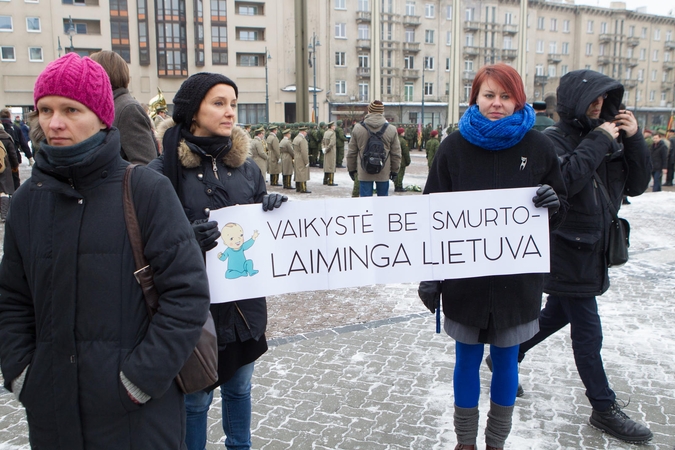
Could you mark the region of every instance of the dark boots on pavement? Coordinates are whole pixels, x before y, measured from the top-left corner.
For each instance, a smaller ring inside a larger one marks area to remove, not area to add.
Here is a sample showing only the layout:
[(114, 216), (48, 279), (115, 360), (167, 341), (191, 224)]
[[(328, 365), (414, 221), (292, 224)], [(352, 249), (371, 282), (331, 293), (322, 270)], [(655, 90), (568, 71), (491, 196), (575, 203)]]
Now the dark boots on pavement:
[(617, 402), (614, 402), (607, 411), (600, 412), (593, 409), (589, 422), (593, 426), (623, 441), (636, 444), (645, 443), (652, 439), (653, 435), (649, 428), (629, 418), (621, 409)]

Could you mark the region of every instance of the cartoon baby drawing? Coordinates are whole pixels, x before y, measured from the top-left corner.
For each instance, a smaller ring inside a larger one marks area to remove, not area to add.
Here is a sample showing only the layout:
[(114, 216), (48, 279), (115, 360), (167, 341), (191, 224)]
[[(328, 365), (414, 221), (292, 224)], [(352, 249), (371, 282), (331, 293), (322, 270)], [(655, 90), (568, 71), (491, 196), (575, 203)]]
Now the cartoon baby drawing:
[(229, 259), (225, 278), (230, 279), (235, 279), (244, 276), (252, 276), (260, 272), (253, 269), (253, 261), (246, 258), (244, 251), (248, 249), (252, 246), (259, 235), (258, 231), (254, 230), (252, 237), (244, 243), (244, 235), (242, 227), (238, 224), (234, 223), (228, 223), (221, 229), (221, 235), (224, 245), (228, 248), (223, 252), (219, 252), (217, 256), (219, 260), (224, 261)]

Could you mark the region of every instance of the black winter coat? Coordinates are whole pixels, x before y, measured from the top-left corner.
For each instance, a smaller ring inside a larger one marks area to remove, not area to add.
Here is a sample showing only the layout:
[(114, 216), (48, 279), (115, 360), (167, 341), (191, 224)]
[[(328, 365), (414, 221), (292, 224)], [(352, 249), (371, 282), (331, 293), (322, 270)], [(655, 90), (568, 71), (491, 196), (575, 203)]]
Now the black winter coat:
[[(561, 168), (567, 189), (569, 206), (565, 221), (552, 234), (551, 246), (552, 260), (551, 272), (545, 282), (545, 293), (576, 297), (586, 297), (600, 295), (609, 288), (608, 266), (606, 256), (609, 228), (612, 218), (607, 201), (593, 178), (596, 170), (618, 212), (624, 195), (635, 196), (642, 194), (648, 186), (651, 176), (651, 168), (648, 149), (640, 130), (630, 138), (623, 136), (621, 144), (596, 127), (604, 121), (615, 119), (623, 93), (623, 86), (618, 82), (600, 73), (589, 70), (579, 70), (568, 73), (563, 79), (557, 93), (560, 121), (544, 132), (554, 143), (561, 162)], [(591, 103), (603, 93), (609, 94), (604, 101), (599, 121), (591, 121), (585, 114)]]
[[(198, 244), (175, 195), (166, 195), (171, 188), (167, 179), (143, 167), (136, 168), (131, 183), (147, 259), (154, 270), (154, 281), (160, 295), (158, 312), (149, 320), (143, 295), (133, 275), (135, 266), (123, 215), (122, 182), (126, 164), (121, 158), (118, 130), (113, 127), (102, 144), (78, 164), (67, 167), (52, 167), (43, 152), (37, 152), (31, 178), (16, 191), (5, 228), (4, 257), (0, 266), (0, 358), (6, 388), (11, 389), (11, 382), (29, 367), (19, 398), (26, 410), (32, 449), (82, 450), (87, 449), (184, 449), (185, 427), (183, 396), (174, 379), (197, 342), (208, 312), (209, 298), (207, 278)], [(120, 372), (152, 398), (142, 406), (132, 403), (120, 379)]]
[[(189, 222), (208, 219), (210, 211), (228, 206), (261, 203), (266, 192), (265, 179), (255, 162), (248, 156), (250, 136), (238, 127), (233, 130), (231, 149), (221, 159), (213, 159), (198, 147), (181, 140), (178, 149), (172, 149), (178, 152), (178, 160), (182, 167), (178, 194)], [(219, 384), (225, 382), (238, 367), (254, 361), (267, 350), (265, 334), (267, 322), (266, 298), (262, 297), (232, 302), (211, 304), (211, 310), (216, 327), (219, 346)], [(173, 150), (164, 147), (164, 154), (147, 166), (164, 174), (165, 153)], [(161, 140), (166, 130), (174, 125), (173, 120), (169, 120), (166, 127), (162, 126), (157, 130)]]
[[(516, 146), (500, 151), (489, 151), (469, 143), (457, 130), (442, 141), (433, 161), (425, 188), (424, 193), (448, 192), (531, 187), (546, 184), (550, 185), (558, 195), (562, 206), (558, 212), (551, 217), (550, 225), (553, 229), (563, 220), (566, 207), (566, 192), (553, 144), (538, 131), (530, 130)], [(544, 274), (518, 274), (516, 275), (494, 276), (444, 280), (442, 284), (443, 309), (445, 316), (464, 325), (486, 329), (491, 320), (494, 329), (504, 329), (537, 320), (541, 306)], [(522, 171), (523, 157), (527, 163)]]
[(667, 167), (668, 161), (668, 149), (665, 142), (663, 140), (658, 143), (659, 144), (653, 143), (650, 149), (650, 155), (652, 166), (652, 172), (661, 171)]

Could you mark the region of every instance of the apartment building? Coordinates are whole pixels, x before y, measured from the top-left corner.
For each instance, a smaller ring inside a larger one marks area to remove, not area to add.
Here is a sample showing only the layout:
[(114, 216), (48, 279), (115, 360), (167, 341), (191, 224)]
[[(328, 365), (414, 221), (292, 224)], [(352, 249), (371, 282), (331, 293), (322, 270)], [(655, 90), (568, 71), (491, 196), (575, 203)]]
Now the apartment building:
[[(636, 112), (643, 125), (658, 125), (669, 116), (675, 102), (675, 18), (626, 10), (624, 2), (613, 3), (611, 8), (583, 6), (571, 3), (531, 0), (523, 10), (518, 0), (461, 0), (456, 12), (451, 0), (316, 0), (307, 2), (309, 109), (321, 121), (358, 118), (367, 103), (377, 97), (385, 101), (387, 118), (399, 122), (446, 124), (451, 84), (460, 86), (453, 96), (465, 109), (475, 72), (486, 63), (502, 62), (525, 68), (523, 75), (528, 101), (545, 100), (551, 112), (555, 110), (555, 93), (560, 77), (572, 69), (591, 68), (623, 81), (626, 89), (624, 103)], [(296, 121), (295, 0), (0, 0), (0, 104), (30, 109), (35, 78), (48, 62), (71, 50), (84, 55), (103, 49), (115, 50), (130, 63), (132, 96), (145, 103), (161, 89), (169, 103), (185, 77), (200, 71), (220, 72), (234, 79), (240, 88), (239, 121), (246, 123)], [(454, 46), (460, 46), (458, 61), (452, 60)]]

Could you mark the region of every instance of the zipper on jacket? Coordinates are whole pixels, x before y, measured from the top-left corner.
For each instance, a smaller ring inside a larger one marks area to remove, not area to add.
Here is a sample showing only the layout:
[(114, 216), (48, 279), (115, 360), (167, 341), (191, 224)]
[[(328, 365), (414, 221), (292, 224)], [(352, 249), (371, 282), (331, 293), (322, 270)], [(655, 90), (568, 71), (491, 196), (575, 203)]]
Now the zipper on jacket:
[(209, 155), (212, 161), (212, 169), (217, 180), (218, 178), (219, 180), (217, 164), (216, 160), (213, 156)]
[(244, 321), (245, 324), (249, 331), (251, 330), (251, 328), (246, 318), (243, 313), (240, 309), (237, 303), (236, 302), (234, 303), (237, 310)]

